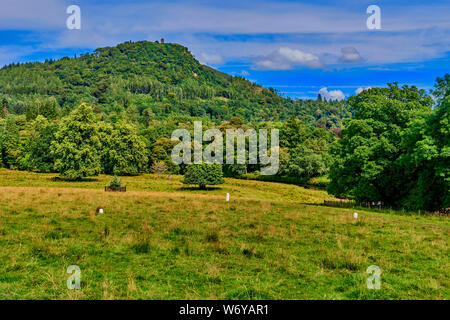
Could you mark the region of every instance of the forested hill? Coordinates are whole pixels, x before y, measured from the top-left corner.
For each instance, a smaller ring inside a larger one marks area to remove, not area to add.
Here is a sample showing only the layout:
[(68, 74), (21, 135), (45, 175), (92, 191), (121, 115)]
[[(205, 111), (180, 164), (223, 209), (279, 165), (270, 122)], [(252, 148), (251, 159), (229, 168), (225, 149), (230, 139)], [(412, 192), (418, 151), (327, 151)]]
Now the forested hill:
[(4, 106), (0, 109), (0, 113), (25, 114), (29, 120), (41, 114), (50, 119), (66, 115), (83, 101), (92, 105), (97, 112), (106, 114), (126, 112), (144, 121), (149, 118), (164, 119), (171, 114), (204, 117), (219, 121), (238, 116), (246, 121), (283, 120), (294, 114), (304, 121), (316, 126), (330, 128), (340, 126), (341, 119), (351, 115), (344, 102), (296, 101), (282, 97), (272, 89), (266, 89), (243, 78), (231, 76), (199, 63), (185, 47), (175, 44), (142, 41), (140, 42), (127, 42), (114, 47), (99, 48), (92, 53), (72, 58), (63, 58), (57, 61), (47, 60), (43, 63), (12, 64), (0, 69), (0, 102)]

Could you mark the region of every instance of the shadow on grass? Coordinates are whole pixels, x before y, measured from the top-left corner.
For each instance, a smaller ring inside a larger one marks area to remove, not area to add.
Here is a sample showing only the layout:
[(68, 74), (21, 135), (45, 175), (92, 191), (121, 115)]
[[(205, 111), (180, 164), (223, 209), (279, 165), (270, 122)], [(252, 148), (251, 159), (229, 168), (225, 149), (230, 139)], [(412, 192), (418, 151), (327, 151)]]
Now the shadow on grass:
[(325, 203), (315, 203), (299, 202), (299, 204), (318, 207), (326, 208), (341, 209), (345, 209), (349, 210), (370, 212), (377, 213), (381, 213), (402, 216), (416, 216), (429, 217), (438, 216), (449, 217), (449, 215), (438, 213), (440, 212), (429, 212), (421, 211), (421, 213), (410, 210), (406, 210), (390, 208), (384, 208), (370, 207), (372, 208), (357, 205), (348, 207), (344, 206), (343, 207), (324, 204)]
[(85, 178), (71, 179), (58, 176), (55, 177), (49, 178), (48, 179), (48, 180), (53, 181), (71, 182), (95, 182), (99, 181), (98, 179), (94, 178)]
[(190, 187), (185, 186), (183, 187), (177, 188), (182, 191), (207, 191), (220, 190), (223, 188), (219, 187), (211, 187), (213, 186), (203, 188), (197, 187)]

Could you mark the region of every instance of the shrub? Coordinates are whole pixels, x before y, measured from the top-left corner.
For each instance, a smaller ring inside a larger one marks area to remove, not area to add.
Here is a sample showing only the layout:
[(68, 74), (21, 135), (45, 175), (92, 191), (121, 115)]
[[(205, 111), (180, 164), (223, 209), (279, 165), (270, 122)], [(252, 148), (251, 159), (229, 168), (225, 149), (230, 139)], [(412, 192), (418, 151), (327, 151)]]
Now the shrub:
[(151, 172), (157, 174), (159, 174), (167, 172), (168, 169), (167, 166), (164, 161), (157, 161), (153, 163), (150, 169)]
[(116, 174), (115, 176), (114, 174), (114, 178), (111, 181), (109, 185), (110, 188), (117, 188), (121, 187), (121, 182)]
[(239, 178), (245, 176), (247, 173), (247, 168), (245, 164), (230, 164), (224, 166), (224, 175), (227, 177)]

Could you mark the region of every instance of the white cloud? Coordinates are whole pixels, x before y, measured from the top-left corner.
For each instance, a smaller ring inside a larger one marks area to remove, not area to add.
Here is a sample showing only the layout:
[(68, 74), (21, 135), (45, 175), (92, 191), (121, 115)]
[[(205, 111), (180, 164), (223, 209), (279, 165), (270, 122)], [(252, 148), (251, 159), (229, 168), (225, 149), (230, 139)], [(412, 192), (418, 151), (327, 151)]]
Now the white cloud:
[(0, 10), (0, 29), (29, 30), (33, 30), (55, 28), (65, 28), (65, 22), (68, 16), (65, 11), (68, 5), (64, 5), (65, 1), (57, 0), (2, 0)]
[(345, 48), (341, 48), (342, 56), (340, 57), (340, 61), (343, 62), (348, 63), (355, 62), (359, 62), (363, 60), (356, 48), (352, 47), (343, 47)]
[[(329, 5), (300, 3), (291, 1), (279, 2), (272, 0), (262, 0), (256, 7), (252, 1), (242, 0), (230, 0), (226, 5), (219, 5), (213, 1), (135, 1), (131, 4), (117, 1), (97, 1), (79, 0), (75, 1), (61, 0), (1, 0), (0, 17), (0, 30), (28, 30), (35, 33), (32, 40), (37, 42), (42, 41), (39, 50), (66, 48), (96, 48), (102, 46), (112, 46), (127, 40), (159, 40), (162, 36), (169, 42), (177, 42), (186, 46), (198, 56), (203, 52), (219, 52), (225, 61), (249, 61), (283, 47), (314, 53), (325, 63), (329, 65), (349, 60), (348, 56), (339, 62), (341, 47), (358, 47), (358, 53), (370, 67), (401, 62), (416, 62), (443, 57), (450, 49), (449, 33), (450, 23), (448, 16), (450, 4), (446, 2), (407, 6), (392, 4), (382, 7), (382, 32), (368, 32), (365, 23), (366, 16), (364, 8), (344, 3)], [(82, 14), (82, 31), (68, 31), (64, 23), (68, 16), (65, 10), (69, 4), (79, 4)], [(261, 67), (267, 69), (289, 69), (296, 65), (287, 59), (283, 61), (261, 60)], [(245, 34), (243, 38), (231, 37), (225, 41), (216, 34), (227, 35)], [(328, 61), (323, 55), (327, 52), (332, 54), (333, 61)], [(268, 42), (264, 35), (271, 35)], [(359, 58), (354, 54), (353, 59)]]
[[(239, 0), (230, 0), (225, 7), (212, 1), (135, 1), (131, 4), (124, 1), (99, 1), (79, 0), (75, 1), (61, 0), (1, 0), (0, 27), (6, 28), (35, 29), (51, 26), (65, 27), (66, 14), (65, 10), (71, 3), (81, 6), (82, 19), (89, 18), (97, 21), (100, 25), (110, 21), (131, 31), (142, 32), (152, 30), (159, 32), (208, 32), (249, 34), (256, 33), (342, 33), (367, 31), (365, 23), (366, 14), (364, 8), (344, 3), (330, 5), (302, 3), (290, 1), (283, 2), (272, 0), (261, 0), (256, 7), (253, 1)], [(449, 4), (445, 3), (440, 4), (430, 3), (419, 5), (406, 6), (393, 4), (383, 6), (382, 25), (383, 31), (395, 31), (416, 30), (421, 28), (450, 27), (448, 16)]]
[(224, 63), (224, 60), (222, 56), (218, 54), (213, 54), (201, 53), (199, 57), (198, 58), (199, 62), (203, 64), (215, 64), (215, 65)]
[(323, 62), (317, 56), (310, 53), (307, 53), (300, 50), (283, 47), (268, 55), (255, 60), (256, 69), (265, 70), (288, 70), (293, 69), (295, 65), (299, 65), (306, 66), (312, 68), (322, 68), (325, 66)]
[(360, 87), (356, 90), (355, 91), (356, 95), (360, 94), (362, 91), (367, 90), (373, 88), (369, 86), (368, 86), (364, 88)]
[(345, 98), (345, 94), (340, 90), (335, 90), (327, 91), (329, 90), (325, 87), (324, 87), (319, 90), (319, 94), (321, 95), (323, 99), (329, 101), (334, 100), (338, 100), (338, 101), (346, 99)]

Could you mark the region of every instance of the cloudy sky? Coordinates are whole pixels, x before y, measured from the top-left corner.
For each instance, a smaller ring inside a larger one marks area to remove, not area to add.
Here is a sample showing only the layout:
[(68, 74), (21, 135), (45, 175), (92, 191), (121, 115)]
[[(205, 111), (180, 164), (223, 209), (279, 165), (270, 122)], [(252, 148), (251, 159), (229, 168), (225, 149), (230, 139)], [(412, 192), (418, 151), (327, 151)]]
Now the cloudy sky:
[[(411, 0), (386, 1), (324, 0), (314, 1), (230, 0), (224, 1), (204, 0), (198, 1), (182, 0), (145, 1), (141, 0), (1, 0), (0, 15), (0, 66), (13, 62), (38, 61), (89, 52), (98, 47), (115, 45), (122, 42), (144, 40), (154, 41), (164, 37), (167, 41), (186, 45), (199, 61), (231, 74), (243, 76), (262, 85), (275, 88), (282, 94), (296, 98), (316, 98), (318, 93), (333, 99), (341, 99), (369, 87), (383, 86), (388, 82), (397, 81), (402, 84), (414, 85), (429, 90), (437, 77), (450, 71), (450, 0), (436, 0), (423, 1)], [(65, 12), (69, 5), (78, 5), (81, 10), (81, 30), (69, 30), (65, 24), (69, 15)], [(378, 5), (381, 11), (381, 29), (368, 29), (366, 22), (372, 14), (366, 12), (369, 5)]]

